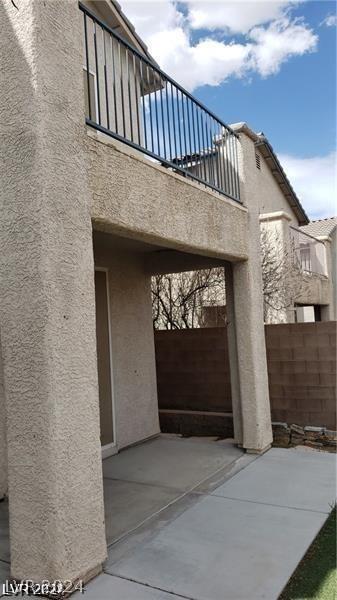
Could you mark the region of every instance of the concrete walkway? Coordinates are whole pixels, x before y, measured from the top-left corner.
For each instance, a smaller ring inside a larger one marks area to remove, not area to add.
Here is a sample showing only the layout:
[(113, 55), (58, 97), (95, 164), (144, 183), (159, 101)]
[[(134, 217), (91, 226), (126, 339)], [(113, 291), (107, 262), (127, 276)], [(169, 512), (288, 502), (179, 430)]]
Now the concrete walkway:
[[(279, 594), (324, 522), (334, 501), (336, 485), (336, 456), (307, 449), (273, 449), (259, 457), (244, 454), (230, 443), (162, 436), (157, 439), (125, 451), (103, 462), (107, 537), (109, 554), (103, 574), (87, 585), (85, 596), (88, 600), (171, 600), (178, 597), (193, 600), (276, 600)], [(10, 558), (0, 535), (0, 580), (3, 575), (3, 557)], [(76, 600), (84, 596), (75, 593)]]
[[(234, 455), (236, 448), (215, 442), (196, 442), (178, 439), (165, 441), (165, 455), (161, 439), (132, 449), (132, 464), (128, 465), (128, 451), (104, 462), (104, 475), (123, 476), (146, 485), (179, 489), (183, 494), (135, 530), (110, 546), (104, 574), (87, 586), (87, 598), (105, 600), (172, 600), (177, 597), (198, 600), (276, 600), (294, 570), (324, 522), (334, 501), (336, 485), (335, 473), (336, 455), (305, 449), (273, 449), (258, 458), (240, 454)], [(198, 460), (210, 460), (209, 453), (217, 454), (220, 448), (230, 461), (223, 469), (220, 462), (213, 461), (215, 473), (210, 473), (211, 467), (199, 471), (199, 480), (204, 479), (198, 486)], [(187, 455), (195, 454), (197, 458), (193, 475), (186, 468)], [(124, 511), (129, 507), (125, 502)]]

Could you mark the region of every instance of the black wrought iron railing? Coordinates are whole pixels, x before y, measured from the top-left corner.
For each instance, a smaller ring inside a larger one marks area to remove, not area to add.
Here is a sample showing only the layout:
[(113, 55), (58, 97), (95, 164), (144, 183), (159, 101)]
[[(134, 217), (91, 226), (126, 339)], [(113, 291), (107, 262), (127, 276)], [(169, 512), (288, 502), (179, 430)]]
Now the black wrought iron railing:
[(138, 51), (83, 5), (79, 3), (83, 16), (85, 64), (83, 68), (86, 99), (86, 124), (131, 146), (171, 169), (240, 202), (237, 137), (234, 131), (219, 119), (201, 103)]

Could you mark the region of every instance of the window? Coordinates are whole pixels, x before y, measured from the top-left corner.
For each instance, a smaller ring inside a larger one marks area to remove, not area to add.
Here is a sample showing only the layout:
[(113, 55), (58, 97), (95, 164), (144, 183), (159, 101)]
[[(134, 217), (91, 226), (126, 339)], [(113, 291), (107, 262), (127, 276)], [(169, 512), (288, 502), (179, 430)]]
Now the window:
[[(95, 73), (89, 71), (89, 80), (90, 98), (91, 120), (97, 123), (97, 101), (96, 82), (96, 78)], [(84, 82), (85, 104), (85, 112), (86, 118), (89, 118), (89, 104), (88, 87), (88, 83), (87, 70), (84, 66), (83, 71)]]
[(257, 152), (255, 155), (256, 161), (256, 165), (257, 169), (261, 170), (261, 159), (259, 154)]
[(307, 271), (312, 271), (311, 262), (311, 258), (310, 245), (308, 244), (301, 244), (300, 247), (300, 262), (302, 270)]

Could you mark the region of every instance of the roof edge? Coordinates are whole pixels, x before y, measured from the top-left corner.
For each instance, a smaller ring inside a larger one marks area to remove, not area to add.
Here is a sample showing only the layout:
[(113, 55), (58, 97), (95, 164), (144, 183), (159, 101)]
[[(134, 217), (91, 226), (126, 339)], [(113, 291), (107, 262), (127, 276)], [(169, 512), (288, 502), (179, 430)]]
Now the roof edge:
[(112, 5), (120, 16), (124, 24), (129, 31), (129, 35), (135, 39), (144, 53), (144, 54), (155, 66), (159, 66), (156, 61), (150, 53), (147, 45), (141, 37), (137, 32), (133, 24), (125, 14), (118, 0), (110, 0), (111, 5)]
[[(282, 177), (282, 182), (286, 188), (287, 192), (285, 196), (290, 206), (295, 213), (299, 221), (300, 226), (305, 225), (309, 223), (309, 219), (288, 178), (271, 144), (263, 133), (256, 133), (248, 126), (246, 122), (239, 122), (230, 126), (237, 133), (243, 133), (249, 137), (254, 143), (257, 148), (264, 148), (267, 156), (262, 156), (272, 159), (274, 165), (277, 172)], [(282, 191), (284, 193), (283, 188)]]

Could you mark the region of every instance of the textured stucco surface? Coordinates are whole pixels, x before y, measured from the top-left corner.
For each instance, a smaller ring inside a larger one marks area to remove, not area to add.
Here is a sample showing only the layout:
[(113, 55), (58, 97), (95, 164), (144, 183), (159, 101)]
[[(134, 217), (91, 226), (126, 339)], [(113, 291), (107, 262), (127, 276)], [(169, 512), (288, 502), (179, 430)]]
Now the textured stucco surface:
[[(255, 162), (255, 154), (249, 151), (252, 141), (241, 133), (239, 149), (239, 161), (241, 177), (241, 186), (245, 204), (249, 206), (249, 211), (247, 229), (247, 239), (249, 260), (233, 264), (233, 277), (226, 277), (226, 286), (233, 299), (231, 314), (235, 316), (236, 350), (232, 343), (230, 354), (230, 361), (231, 373), (239, 383), (234, 385), (234, 406), (238, 385), (240, 390), (243, 447), (251, 451), (259, 451), (265, 449), (272, 441), (267, 367), (263, 317), (262, 278), (260, 252), (260, 232), (258, 195), (253, 192), (258, 189), (257, 176), (253, 177), (253, 166)], [(235, 372), (235, 351), (237, 355), (237, 376)], [(228, 337), (231, 343), (234, 332)]]
[(333, 308), (332, 313), (333, 313), (331, 318), (335, 320), (337, 319), (337, 227), (336, 227), (330, 237), (331, 243), (326, 244), (330, 250), (330, 260), (331, 272), (332, 286)]
[(240, 205), (176, 175), (118, 144), (89, 132), (87, 139), (87, 150), (90, 163), (89, 178), (92, 194), (91, 214), (96, 227), (106, 231), (123, 233), (125, 235), (186, 252), (195, 252), (203, 255), (238, 260), (247, 258), (247, 242), (246, 237), (247, 211)]
[[(252, 141), (242, 135), (239, 157), (242, 172), (241, 193), (248, 211), (232, 202), (210, 193), (191, 183), (187, 182), (112, 142), (91, 134), (87, 136), (87, 147), (90, 163), (89, 176), (93, 199), (92, 216), (95, 228), (108, 232), (115, 232), (169, 248), (222, 258), (230, 258), (234, 263), (234, 293), (237, 348), (232, 351), (237, 354), (237, 377), (240, 381), (243, 441), (244, 447), (258, 451), (268, 446), (272, 439), (263, 322), (262, 288), (261, 282), (258, 180), (254, 171), (255, 153), (250, 153)], [(241, 438), (241, 428), (238, 408), (237, 419), (237, 438)], [(244, 165), (244, 153), (248, 153), (248, 163)]]
[(4, 391), (3, 372), (2, 360), (1, 351), (1, 339), (0, 341), (0, 500), (6, 495), (7, 491), (7, 454), (6, 431), (6, 412)]
[[(16, 578), (47, 579), (73, 579), (97, 572), (106, 554), (105, 542), (95, 333), (94, 272), (91, 220), (98, 229), (189, 253), (241, 262), (234, 267), (233, 283), (239, 382), (241, 400), (244, 447), (260, 450), (271, 440), (262, 315), (258, 237), (258, 213), (256, 195), (251, 202), (251, 184), (258, 193), (258, 181), (249, 182), (249, 195), (242, 191), (250, 210), (194, 184), (100, 136), (85, 131), (84, 114), (82, 36), (81, 14), (76, 0), (45, 2), (38, 0), (21, 0), (18, 8), (9, 0), (1, 4), (1, 32), (2, 84), (0, 88), (1, 157), (3, 177), (0, 230), (1, 341), (6, 402), (11, 555), (11, 575)], [(120, 447), (158, 432), (158, 423), (149, 281), (139, 257), (117, 254), (109, 256), (113, 359), (118, 443)]]
[(321, 303), (321, 319), (324, 321), (335, 320), (336, 316), (336, 304), (337, 300), (335, 292), (336, 280), (336, 229), (331, 238), (323, 236), (319, 238), (324, 244), (325, 248), (326, 265), (327, 279), (317, 282), (316, 285), (318, 289), (317, 292), (320, 296), (322, 300)]
[(0, 306), (1, 337), (7, 412), (8, 467), (10, 518), (11, 576), (20, 579), (73, 579), (98, 570), (106, 554), (99, 431), (94, 302), (94, 278), (89, 197), (83, 148), (85, 130), (80, 48), (82, 31), (78, 5), (75, 0), (47, 2), (23, 0), (15, 4), (7, 0), (1, 4), (1, 23), (0, 46), (2, 80), (0, 90), (2, 184), (0, 204), (0, 284), (2, 296)]
[(327, 305), (332, 304), (331, 280), (326, 277), (313, 273), (311, 274), (304, 274), (303, 276), (305, 289), (296, 297), (296, 302), (309, 305)]
[(276, 181), (265, 159), (259, 151), (254, 145), (254, 143), (250, 139), (249, 152), (255, 157), (256, 152), (260, 157), (261, 170), (257, 169), (255, 159), (250, 161), (249, 162), (249, 171), (246, 176), (252, 181), (255, 180), (255, 185), (253, 188), (249, 187), (251, 194), (254, 190), (258, 195), (258, 205), (260, 213), (267, 213), (275, 211), (284, 211), (288, 213), (291, 218), (291, 224), (298, 226), (298, 220), (295, 214), (280, 187)]
[(110, 304), (111, 345), (116, 433), (116, 442), (119, 449), (159, 433), (159, 426), (152, 313), (151, 298), (151, 284), (150, 275), (145, 273), (144, 264), (144, 255), (140, 253), (123, 251), (108, 246), (96, 237), (94, 246), (96, 266), (109, 268), (108, 275)]
[[(261, 235), (264, 231), (266, 235), (265, 241), (267, 248), (265, 249), (267, 253), (273, 252), (272, 256), (282, 264), (282, 263), (291, 265), (291, 257), (290, 234), (289, 225), (291, 218), (289, 211), (272, 211), (274, 212), (260, 215), (260, 223)], [(284, 308), (275, 308), (266, 303), (265, 310), (265, 315), (266, 323), (281, 323), (294, 322), (295, 316), (294, 306), (289, 306), (288, 298), (284, 298), (283, 303)], [(280, 293), (276, 284), (276, 290), (279, 292), (275, 294), (275, 306), (279, 306), (281, 302), (280, 297)]]
[(238, 356), (237, 337), (235, 313), (234, 288), (233, 281), (233, 268), (231, 263), (226, 263), (225, 268), (226, 302), (227, 330), (228, 348), (228, 355), (230, 367), (231, 389), (231, 399), (235, 442), (241, 447), (243, 444), (243, 421), (241, 404), (240, 377), (238, 366)]

